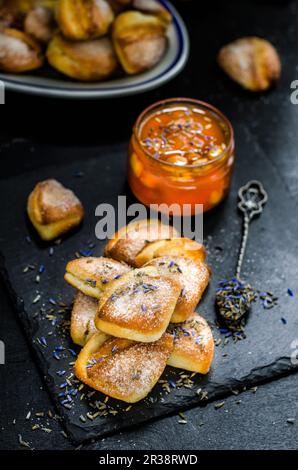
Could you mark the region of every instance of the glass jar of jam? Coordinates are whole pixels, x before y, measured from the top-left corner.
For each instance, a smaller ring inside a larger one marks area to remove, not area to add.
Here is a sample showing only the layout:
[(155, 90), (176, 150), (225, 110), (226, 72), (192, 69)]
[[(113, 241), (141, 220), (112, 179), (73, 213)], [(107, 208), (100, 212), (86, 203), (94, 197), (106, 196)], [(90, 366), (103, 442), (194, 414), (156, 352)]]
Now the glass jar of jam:
[(226, 195), (229, 190), (234, 159), (234, 140), (232, 126), (226, 117), (214, 107), (201, 101), (185, 98), (175, 98), (156, 103), (147, 108), (138, 118), (134, 127), (129, 149), (128, 166), (128, 179), (130, 187), (135, 196), (145, 205), (156, 204), (178, 204), (181, 209), (184, 204), (190, 204), (192, 215), (198, 211), (195, 204), (203, 204), (203, 210), (207, 211), (217, 205)]

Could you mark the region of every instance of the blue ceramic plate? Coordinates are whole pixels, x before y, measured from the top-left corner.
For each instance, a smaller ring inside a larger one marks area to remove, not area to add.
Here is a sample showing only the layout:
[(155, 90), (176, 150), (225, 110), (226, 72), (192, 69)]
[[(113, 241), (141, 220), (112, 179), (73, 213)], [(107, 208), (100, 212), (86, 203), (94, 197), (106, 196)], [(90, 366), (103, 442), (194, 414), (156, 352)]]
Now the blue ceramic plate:
[(143, 92), (158, 87), (176, 76), (182, 69), (187, 61), (189, 50), (189, 43), (187, 31), (184, 23), (177, 11), (167, 0), (159, 0), (171, 13), (173, 17), (173, 21), (168, 31), (168, 49), (160, 62), (153, 68), (143, 73), (133, 76), (127, 76), (103, 82), (91, 83), (82, 83), (69, 80), (59, 75), (48, 73), (43, 75), (39, 72), (34, 74), (18, 75), (0, 73), (0, 80), (4, 82), (5, 88), (14, 91), (54, 97), (86, 99), (91, 98), (105, 98), (121, 96)]

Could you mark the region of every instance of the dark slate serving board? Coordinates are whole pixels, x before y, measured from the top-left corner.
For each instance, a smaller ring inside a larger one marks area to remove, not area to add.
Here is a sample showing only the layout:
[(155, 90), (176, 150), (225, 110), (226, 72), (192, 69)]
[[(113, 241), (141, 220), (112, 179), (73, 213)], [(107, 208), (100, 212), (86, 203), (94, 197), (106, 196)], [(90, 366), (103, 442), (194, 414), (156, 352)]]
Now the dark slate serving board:
[[(236, 169), (231, 192), (227, 200), (204, 218), (204, 233), (209, 252), (208, 260), (213, 270), (212, 281), (198, 309), (213, 325), (215, 320), (214, 293), (217, 282), (233, 274), (241, 232), (241, 219), (236, 211), (237, 189), (251, 179), (261, 179), (269, 195), (269, 201), (261, 218), (252, 223), (243, 277), (250, 280), (257, 289), (273, 291), (279, 298), (279, 306), (265, 311), (259, 301), (255, 303), (248, 319), (246, 330), (247, 338), (237, 343), (230, 339), (216, 348), (212, 371), (205, 377), (195, 376), (193, 389), (173, 389), (168, 395), (157, 386), (148, 399), (132, 406), (129, 411), (125, 411), (127, 406), (113, 400), (108, 400), (109, 410), (118, 410), (117, 414), (82, 422), (79, 418), (90, 410), (93, 414), (92, 403), (105, 398), (98, 393), (88, 400), (80, 400), (80, 394), (73, 398), (74, 402), (70, 410), (63, 407), (58, 396), (65, 378), (57, 375), (57, 370), (72, 370), (68, 363), (74, 360), (68, 348), (78, 351), (69, 338), (67, 323), (69, 313), (56, 313), (59, 308), (51, 303), (50, 298), (70, 304), (75, 291), (63, 281), (65, 264), (80, 250), (88, 250), (88, 244), (95, 243), (92, 254), (101, 255), (103, 243), (95, 239), (95, 207), (102, 202), (117, 203), (117, 196), (127, 192), (125, 177), (126, 148), (121, 146), (107, 149), (98, 149), (98, 157), (94, 159), (94, 149), (86, 149), (80, 161), (66, 166), (55, 166), (32, 172), (1, 182), (0, 192), (1, 208), (1, 270), (13, 298), (29, 342), (35, 350), (37, 361), (68, 432), (74, 440), (80, 442), (183, 409), (204, 403), (196, 393), (198, 388), (208, 392), (209, 399), (215, 399), (234, 390), (253, 385), (296, 370), (298, 366), (291, 363), (292, 343), (298, 336), (297, 299), (288, 295), (287, 290), (297, 278), (298, 246), (294, 223), (289, 215), (295, 213), (295, 208), (281, 180), (267, 157), (244, 126), (238, 125), (236, 129), (238, 148)], [(64, 238), (60, 245), (41, 243), (28, 222), (25, 210), (27, 196), (37, 181), (53, 176), (75, 191), (85, 205), (86, 217), (82, 227)], [(58, 319), (56, 326), (42, 314), (35, 315), (43, 305), (46, 310), (53, 308)], [(31, 264), (36, 266), (45, 265), (45, 270), (40, 276), (40, 282), (36, 283), (37, 268), (24, 273), (22, 269)], [(65, 347), (60, 360), (55, 359), (52, 354), (57, 344)], [(178, 372), (169, 368), (163, 377), (175, 381)], [(37, 338), (46, 337), (46, 345), (39, 344)], [(36, 304), (32, 303), (39, 291), (41, 298)], [(225, 338), (215, 327), (214, 336)], [(25, 239), (28, 235), (32, 238), (30, 243)], [(60, 152), (63, 162), (63, 150), (55, 149)], [(50, 255), (51, 245), (55, 251)]]

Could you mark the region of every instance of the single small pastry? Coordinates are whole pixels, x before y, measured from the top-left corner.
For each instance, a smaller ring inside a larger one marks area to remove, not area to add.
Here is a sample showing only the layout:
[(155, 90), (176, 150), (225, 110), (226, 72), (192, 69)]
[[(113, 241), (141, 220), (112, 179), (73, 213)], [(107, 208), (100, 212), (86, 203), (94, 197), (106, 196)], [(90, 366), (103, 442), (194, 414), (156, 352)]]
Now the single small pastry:
[(47, 241), (52, 240), (80, 224), (84, 216), (84, 210), (80, 201), (76, 196), (73, 191), (64, 187), (61, 183), (54, 179), (48, 179), (37, 184), (29, 196), (27, 206), (27, 211), (30, 219), (42, 239)]
[(102, 331), (113, 336), (143, 342), (150, 342), (157, 341), (163, 334), (168, 326), (181, 291), (180, 284), (172, 277), (161, 276), (155, 268), (151, 267), (134, 270), (124, 275), (119, 279), (112, 282), (105, 290), (99, 302), (97, 314), (95, 320), (96, 327)]
[(72, 40), (83, 40), (92, 39), (104, 36), (107, 32), (114, 19), (114, 13), (108, 2), (104, 0), (60, 0), (57, 6), (56, 13), (57, 21), (64, 36)]
[(153, 0), (132, 0), (132, 4), (134, 8), (148, 14), (156, 15), (159, 17), (167, 24), (171, 23), (172, 19), (172, 15), (171, 14), (159, 1)]
[(232, 42), (221, 48), (218, 55), (218, 62), (222, 69), (234, 80), (245, 88), (256, 92), (266, 90), (276, 83), (280, 77), (281, 71), (281, 64), (279, 56), (274, 46), (267, 40), (256, 37), (243, 37)]
[(132, 269), (123, 263), (104, 257), (83, 257), (71, 261), (67, 264), (64, 279), (71, 285), (86, 295), (100, 300), (103, 290), (109, 285), (109, 283), (115, 279), (119, 279), (122, 275), (130, 271)]
[(74, 343), (79, 345), (84, 346), (88, 340), (94, 333), (99, 332), (95, 325), (94, 321), (97, 311), (97, 300), (91, 297), (87, 296), (80, 292), (78, 292), (75, 298), (71, 315), (71, 319), (70, 330), (71, 337)]
[(167, 256), (182, 256), (186, 257), (191, 258), (195, 261), (204, 261), (206, 257), (206, 251), (203, 245), (193, 240), (186, 238), (174, 238), (169, 240), (161, 240), (149, 243), (136, 255), (135, 260), (135, 264), (138, 268), (142, 266), (151, 260), (158, 257)]
[(140, 221), (131, 223), (125, 227), (121, 228), (107, 244), (104, 250), (104, 255), (115, 259), (119, 261), (124, 261), (132, 266), (136, 266), (135, 260), (138, 253), (151, 241), (162, 239), (168, 239), (179, 236), (178, 232), (175, 228), (163, 223), (156, 219), (149, 220), (145, 219)]
[(167, 361), (173, 349), (173, 336), (169, 334), (164, 334), (158, 341), (150, 343), (138, 343), (126, 339), (112, 338), (104, 341), (101, 335), (95, 334), (90, 339), (80, 353), (75, 365), (75, 374), (80, 380), (94, 389), (99, 391), (113, 398), (130, 403), (135, 403), (146, 397), (156, 384), (165, 369)]
[(0, 70), (11, 73), (21, 73), (36, 69), (42, 66), (43, 62), (43, 58), (40, 47), (30, 36), (23, 32), (12, 28), (7, 28), (0, 32)]
[(156, 16), (144, 14), (137, 11), (128, 11), (117, 16), (113, 24), (113, 33), (112, 31), (113, 42), (118, 58), (125, 72), (129, 74), (136, 74), (151, 68), (159, 62), (165, 52), (167, 44), (167, 37), (166, 32), (167, 28), (163, 20)]
[(192, 316), (188, 318), (188, 320), (180, 325), (170, 325), (169, 330), (174, 337), (174, 349), (168, 361), (168, 365), (178, 368), (184, 369), (193, 372), (204, 374), (208, 374), (213, 359), (214, 349), (214, 342), (211, 330), (205, 319), (198, 314), (194, 312)]
[(49, 64), (62, 73), (72, 78), (83, 81), (97, 81), (106, 79), (113, 74), (117, 67), (117, 61), (111, 41), (108, 37), (85, 41), (75, 42), (68, 40), (61, 35), (57, 33), (50, 42), (46, 54)]
[(180, 294), (171, 319), (171, 323), (179, 323), (185, 321), (193, 312), (200, 300), (209, 282), (210, 273), (206, 264), (201, 261), (196, 261), (191, 258), (180, 256), (163, 256), (165, 257), (155, 258), (144, 266), (154, 266), (162, 276), (172, 276), (180, 286)]
[(40, 42), (47, 44), (53, 36), (57, 28), (54, 17), (54, 13), (51, 9), (41, 6), (37, 6), (28, 12), (25, 18), (24, 23), (24, 29), (26, 33), (30, 35), (35, 39)]

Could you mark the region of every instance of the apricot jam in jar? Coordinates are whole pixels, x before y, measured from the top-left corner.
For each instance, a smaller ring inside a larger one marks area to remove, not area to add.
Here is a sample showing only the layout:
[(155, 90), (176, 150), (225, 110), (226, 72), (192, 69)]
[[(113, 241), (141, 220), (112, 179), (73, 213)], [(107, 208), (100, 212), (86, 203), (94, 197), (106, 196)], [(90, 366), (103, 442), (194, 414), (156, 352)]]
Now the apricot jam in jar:
[(204, 211), (211, 209), (219, 203), (226, 195), (229, 190), (234, 159), (234, 143), (233, 130), (229, 121), (219, 110), (204, 102), (186, 98), (175, 98), (156, 103), (149, 107), (140, 115), (135, 124), (129, 148), (128, 171), (128, 180), (132, 191), (139, 200), (146, 205), (155, 204), (179, 204), (179, 208), (184, 204), (189, 204), (191, 208), (191, 214), (196, 214), (195, 204), (203, 204)]

